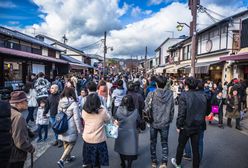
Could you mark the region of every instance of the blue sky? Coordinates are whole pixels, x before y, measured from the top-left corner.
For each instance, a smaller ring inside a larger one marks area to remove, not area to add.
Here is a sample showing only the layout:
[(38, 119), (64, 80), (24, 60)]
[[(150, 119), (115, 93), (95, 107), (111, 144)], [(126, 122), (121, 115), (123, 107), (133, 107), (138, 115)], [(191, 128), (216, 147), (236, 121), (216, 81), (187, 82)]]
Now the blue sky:
[[(1, 0), (0, 5), (0, 24), (13, 27), (12, 26), (24, 27), (28, 25), (37, 24), (42, 22), (43, 21), (42, 16), (46, 15), (47, 14), (41, 12), (36, 4), (30, 0)], [(132, 7), (138, 7), (142, 10), (148, 10), (153, 12), (151, 13), (155, 13), (157, 12), (162, 8), (172, 3), (174, 1), (172, 0), (157, 0), (161, 3), (157, 4), (151, 4), (151, 0), (120, 0), (119, 2), (119, 6), (122, 7), (125, 3), (131, 6)], [(145, 14), (141, 14), (138, 16), (132, 16), (132, 10), (133, 9), (129, 8), (128, 12), (124, 15), (119, 18), (121, 21), (122, 25), (124, 25), (132, 23), (143, 19), (148, 17), (150, 16)], [(182, 2), (184, 3), (188, 0), (175, 0), (178, 2)]]
[[(188, 29), (178, 32), (176, 29), (177, 21), (190, 23), (192, 17), (187, 5), (188, 0), (0, 0), (0, 25), (15, 29), (31, 35), (43, 34), (61, 40), (65, 33), (68, 39), (68, 44), (79, 48), (93, 43), (102, 38), (104, 31), (108, 31), (107, 45), (114, 48), (113, 52), (108, 53), (108, 56), (118, 57), (134, 55), (135, 56), (140, 56), (144, 55), (144, 48), (148, 45), (148, 55), (154, 54), (154, 51), (166, 38), (172, 35), (167, 31), (173, 31), (176, 37), (183, 35), (188, 35)], [(248, 4), (248, 0), (201, 0), (202, 5), (226, 17), (241, 11), (247, 10)], [(198, 23), (209, 25), (214, 24), (205, 13), (198, 13)], [(101, 55), (104, 52), (97, 45), (94, 49), (90, 49), (86, 52), (94, 54), (96, 53)]]

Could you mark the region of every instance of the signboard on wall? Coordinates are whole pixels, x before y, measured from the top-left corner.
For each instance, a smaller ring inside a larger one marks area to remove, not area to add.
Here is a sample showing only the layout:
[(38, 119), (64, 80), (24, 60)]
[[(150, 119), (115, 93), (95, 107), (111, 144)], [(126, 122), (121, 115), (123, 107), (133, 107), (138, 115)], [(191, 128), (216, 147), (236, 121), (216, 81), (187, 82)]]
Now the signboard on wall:
[(37, 73), (41, 72), (45, 73), (45, 65), (37, 64), (32, 64), (32, 73), (39, 74)]

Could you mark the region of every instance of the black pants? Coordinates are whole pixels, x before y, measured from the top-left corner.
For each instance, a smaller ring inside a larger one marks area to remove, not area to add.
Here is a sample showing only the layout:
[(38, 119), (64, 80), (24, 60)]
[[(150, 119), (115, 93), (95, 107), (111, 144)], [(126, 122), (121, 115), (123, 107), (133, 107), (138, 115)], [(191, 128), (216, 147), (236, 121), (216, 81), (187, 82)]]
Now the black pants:
[(28, 107), (28, 115), (26, 119), (26, 121), (27, 125), (30, 120), (33, 122), (34, 122), (34, 112), (36, 107)]
[(192, 147), (193, 157), (193, 168), (199, 168), (200, 161), (199, 156), (199, 133), (191, 134), (189, 136), (185, 130), (181, 130), (179, 134), (178, 143), (177, 151), (176, 155), (176, 159), (177, 165), (181, 165), (182, 155), (183, 157), (184, 148), (189, 138), (190, 138)]
[(8, 168), (23, 168), (24, 166), (24, 161), (20, 162), (9, 163)]

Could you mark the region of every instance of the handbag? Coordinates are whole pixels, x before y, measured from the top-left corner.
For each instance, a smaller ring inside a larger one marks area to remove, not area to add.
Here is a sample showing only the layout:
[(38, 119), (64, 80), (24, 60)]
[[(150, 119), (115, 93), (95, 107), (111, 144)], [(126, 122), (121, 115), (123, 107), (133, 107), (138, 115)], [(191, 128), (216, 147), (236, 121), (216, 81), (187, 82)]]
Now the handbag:
[(114, 138), (114, 139), (118, 138), (118, 126), (115, 125), (111, 122), (113, 121), (109, 122), (111, 123), (105, 124), (105, 131), (107, 138)]
[(219, 112), (219, 106), (213, 105), (211, 108), (211, 112), (215, 114), (218, 114)]
[(152, 105), (154, 96), (154, 92), (152, 92), (152, 96), (147, 105), (147, 107), (148, 108), (144, 109), (143, 113), (143, 117), (146, 122), (150, 124), (154, 121), (152, 113)]

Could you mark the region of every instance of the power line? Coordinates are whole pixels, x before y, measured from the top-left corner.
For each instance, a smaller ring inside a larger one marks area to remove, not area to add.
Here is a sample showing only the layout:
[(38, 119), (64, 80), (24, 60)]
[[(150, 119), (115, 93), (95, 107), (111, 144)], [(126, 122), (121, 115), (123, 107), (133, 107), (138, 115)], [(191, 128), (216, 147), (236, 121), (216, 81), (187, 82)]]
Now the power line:
[(83, 49), (88, 48), (100, 42), (101, 41), (103, 40), (101, 39), (93, 43), (86, 46), (80, 48)]

